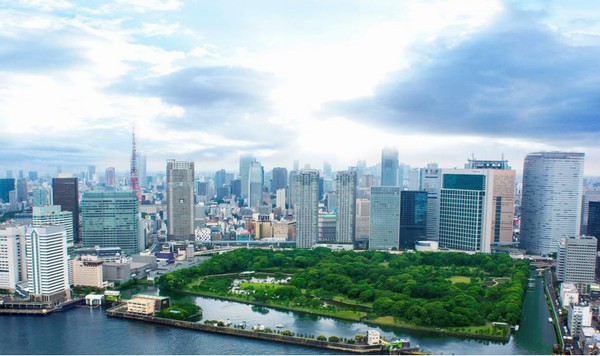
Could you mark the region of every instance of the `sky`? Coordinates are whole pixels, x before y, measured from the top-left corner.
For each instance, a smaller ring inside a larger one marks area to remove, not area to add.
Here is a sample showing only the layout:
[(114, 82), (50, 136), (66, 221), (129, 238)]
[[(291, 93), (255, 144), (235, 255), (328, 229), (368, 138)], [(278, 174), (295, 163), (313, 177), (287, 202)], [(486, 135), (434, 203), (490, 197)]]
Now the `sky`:
[(120, 0), (106, 1), (34, 0), (0, 1), (0, 126), (4, 135), (0, 149), (0, 171), (24, 169), (55, 174), (58, 165), (65, 171), (79, 172), (94, 164), (99, 172), (110, 166), (125, 172), (129, 167), (132, 129), (134, 125), (139, 152), (148, 157), (148, 171), (165, 171), (165, 159), (194, 160), (197, 172), (219, 170), (238, 171), (240, 154), (253, 154), (268, 170), (276, 166), (292, 167), (293, 159), (320, 169), (326, 160), (338, 171), (356, 165), (357, 160), (366, 160), (368, 166), (379, 163), (383, 147), (397, 147), (400, 161), (418, 168), (434, 161), (444, 168), (462, 167), (468, 158), (509, 160), (514, 169), (521, 171), (525, 154), (540, 151), (577, 151), (586, 153), (585, 175), (600, 177), (600, 5), (595, 1), (376, 1), (334, 0), (238, 1)]

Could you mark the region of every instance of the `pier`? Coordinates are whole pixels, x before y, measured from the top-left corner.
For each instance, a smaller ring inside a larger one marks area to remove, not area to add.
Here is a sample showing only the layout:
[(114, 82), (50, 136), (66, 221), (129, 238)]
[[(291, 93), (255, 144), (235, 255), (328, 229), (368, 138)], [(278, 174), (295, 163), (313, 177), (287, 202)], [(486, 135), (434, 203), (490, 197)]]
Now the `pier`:
[(126, 312), (123, 304), (106, 310), (106, 316), (141, 321), (172, 326), (186, 329), (195, 330), (254, 339), (298, 345), (359, 354), (374, 354), (383, 352), (383, 345), (350, 344), (322, 341), (278, 334), (270, 334), (248, 330), (238, 329), (209, 325), (193, 322), (175, 320), (130, 313)]

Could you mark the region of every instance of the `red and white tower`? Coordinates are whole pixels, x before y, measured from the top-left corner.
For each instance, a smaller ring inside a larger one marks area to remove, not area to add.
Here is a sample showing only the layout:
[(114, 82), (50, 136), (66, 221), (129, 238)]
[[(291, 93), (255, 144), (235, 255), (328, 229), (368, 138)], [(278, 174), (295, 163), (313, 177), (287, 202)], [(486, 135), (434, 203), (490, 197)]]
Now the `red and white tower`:
[(140, 188), (138, 179), (137, 164), (136, 144), (135, 137), (135, 128), (133, 128), (132, 135), (132, 149), (130, 169), (130, 188), (134, 191), (138, 201), (142, 202), (142, 196)]

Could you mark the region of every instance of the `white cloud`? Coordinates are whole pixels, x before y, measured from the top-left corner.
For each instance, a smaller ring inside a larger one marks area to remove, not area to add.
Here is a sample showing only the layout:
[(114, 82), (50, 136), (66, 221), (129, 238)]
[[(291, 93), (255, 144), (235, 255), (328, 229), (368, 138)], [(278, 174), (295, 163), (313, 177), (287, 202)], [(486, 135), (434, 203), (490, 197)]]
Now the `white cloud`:
[(180, 9), (183, 5), (183, 2), (176, 0), (163, 0), (165, 1), (157, 0), (117, 0), (116, 2), (124, 7), (132, 9), (139, 12), (156, 11), (172, 11)]

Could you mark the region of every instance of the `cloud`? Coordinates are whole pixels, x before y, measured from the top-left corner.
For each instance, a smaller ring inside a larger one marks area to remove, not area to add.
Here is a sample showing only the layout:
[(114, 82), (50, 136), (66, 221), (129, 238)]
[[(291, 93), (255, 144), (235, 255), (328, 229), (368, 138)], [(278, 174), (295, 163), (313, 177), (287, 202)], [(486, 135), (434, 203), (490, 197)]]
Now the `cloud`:
[(426, 53), (420, 48), (424, 58), (407, 69), (393, 73), (375, 91), (374, 95), (353, 100), (332, 102), (326, 105), (320, 115), (341, 115), (351, 119), (403, 132), (438, 134), (469, 134), (482, 136), (539, 139), (590, 139), (600, 131), (600, 41), (579, 41), (569, 34), (561, 33), (543, 24), (543, 14), (509, 8), (486, 29), (457, 44), (432, 53)]

